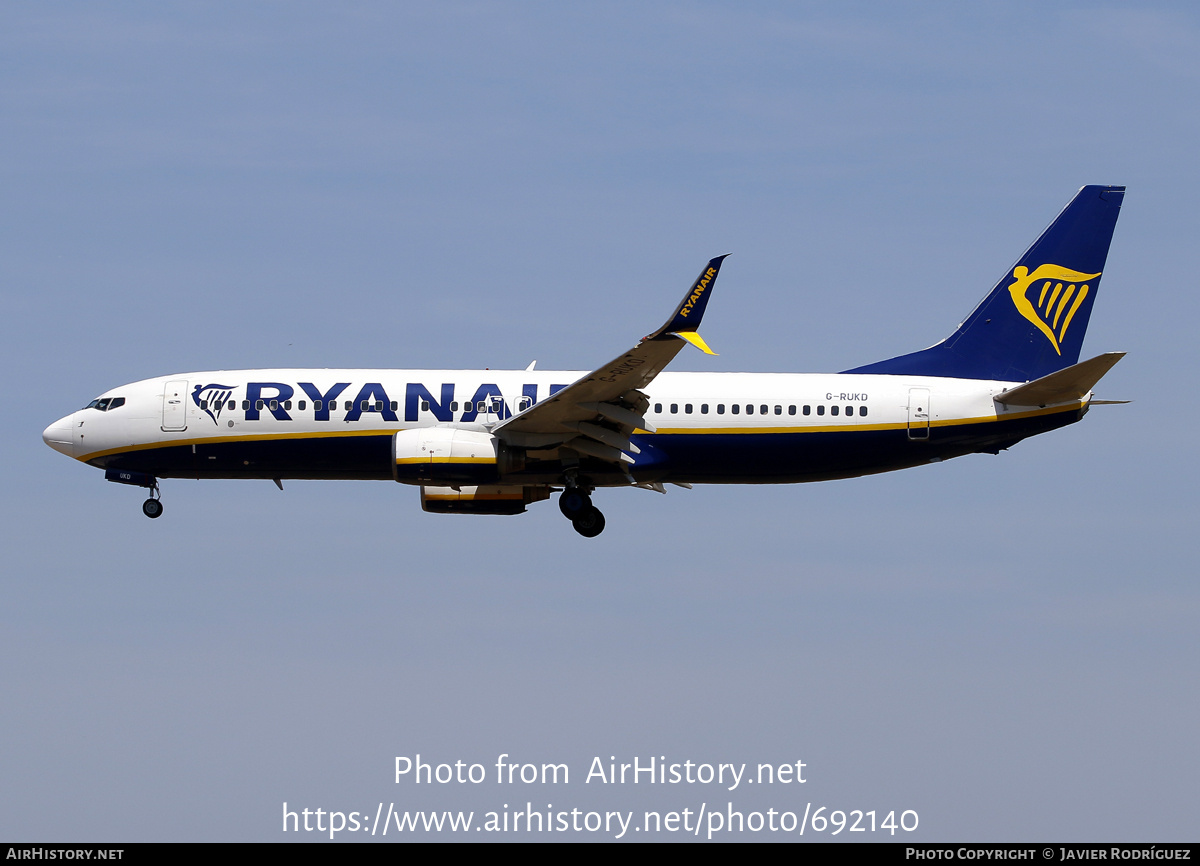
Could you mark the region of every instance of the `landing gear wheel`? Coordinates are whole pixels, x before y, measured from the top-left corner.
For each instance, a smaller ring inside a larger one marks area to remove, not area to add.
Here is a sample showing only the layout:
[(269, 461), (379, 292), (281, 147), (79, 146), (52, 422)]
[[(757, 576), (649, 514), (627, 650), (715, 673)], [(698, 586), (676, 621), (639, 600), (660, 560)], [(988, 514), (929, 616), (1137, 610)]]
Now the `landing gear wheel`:
[(574, 521), (583, 516), (588, 509), (592, 507), (591, 500), (587, 493), (577, 487), (569, 487), (560, 495), (558, 503), (562, 514), (570, 520)]
[(160, 517), (163, 512), (163, 506), (160, 500), (154, 498), (150, 498), (144, 501), (142, 508), (144, 514), (148, 517), (154, 519)]
[(579, 517), (573, 520), (573, 526), (578, 533), (588, 538), (596, 537), (602, 532), (605, 526), (605, 519), (602, 513), (593, 506), (589, 506)]

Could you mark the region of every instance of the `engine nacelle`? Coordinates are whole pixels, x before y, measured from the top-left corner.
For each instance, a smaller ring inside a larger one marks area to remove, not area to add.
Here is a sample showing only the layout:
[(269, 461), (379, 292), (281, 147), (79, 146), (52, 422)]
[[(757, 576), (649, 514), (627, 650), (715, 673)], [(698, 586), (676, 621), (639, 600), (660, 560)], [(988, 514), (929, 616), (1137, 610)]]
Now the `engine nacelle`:
[(393, 438), (393, 477), (398, 482), (423, 485), (496, 484), (504, 474), (523, 468), (523, 452), (510, 449), (494, 436), (486, 432), (445, 427), (431, 427), (398, 431)]
[(505, 486), (480, 486), (442, 487), (422, 486), (421, 491), (422, 509), (427, 512), (438, 513), (464, 513), (509, 515), (523, 513), (529, 503), (549, 499), (551, 489), (546, 486), (509, 487)]

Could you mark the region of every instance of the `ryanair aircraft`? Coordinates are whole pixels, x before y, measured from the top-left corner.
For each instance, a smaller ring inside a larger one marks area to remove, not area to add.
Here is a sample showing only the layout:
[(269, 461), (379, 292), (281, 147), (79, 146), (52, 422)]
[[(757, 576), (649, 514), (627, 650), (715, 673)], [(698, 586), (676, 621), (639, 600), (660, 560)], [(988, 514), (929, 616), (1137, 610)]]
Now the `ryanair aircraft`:
[(595, 537), (606, 522), (591, 500), (598, 487), (639, 487), (665, 493), (664, 484), (788, 483), (843, 478), (900, 469), (976, 452), (996, 453), (1025, 438), (1079, 421), (1095, 401), (1090, 390), (1124, 353), (1107, 353), (1079, 363), (1081, 346), (1099, 286), (1125, 187), (1085, 186), (951, 336), (930, 348), (835, 374), (668, 373), (663, 369), (687, 343), (714, 354), (697, 332), (725, 256), (711, 259), (666, 323), (620, 356), (590, 372), (504, 371), (275, 369), (186, 373), (135, 382), (107, 392), (44, 430), (43, 439), (51, 448), (104, 471), (107, 480), (149, 489), (142, 511), (152, 519), (162, 515), (159, 478), (227, 478), (282, 479), (387, 479), (417, 487), (426, 512), (514, 515), (558, 492), (558, 507), (581, 535)]

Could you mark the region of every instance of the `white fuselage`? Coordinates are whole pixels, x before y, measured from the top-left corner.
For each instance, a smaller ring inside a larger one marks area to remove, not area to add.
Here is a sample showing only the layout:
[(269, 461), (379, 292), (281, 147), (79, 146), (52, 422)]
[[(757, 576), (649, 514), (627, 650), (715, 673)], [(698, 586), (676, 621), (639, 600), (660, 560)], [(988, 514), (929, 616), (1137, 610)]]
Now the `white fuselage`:
[[(161, 477), (392, 477), (384, 444), (399, 430), (440, 426), (486, 431), (585, 375), (577, 371), (527, 371), (268, 369), (186, 373), (136, 382), (106, 392), (98, 401), (124, 399), (119, 407), (82, 409), (50, 425), (43, 436), (52, 447), (90, 465), (133, 469)], [(634, 455), (631, 476), (684, 482), (769, 483), (861, 475), (1001, 446), (1079, 418), (1089, 399), (1043, 408), (1010, 409), (992, 398), (1019, 383), (915, 376), (835, 374), (663, 373), (645, 390), (650, 402), (644, 417), (655, 432), (638, 431), (634, 438), (651, 456)], [(619, 477), (603, 483), (629, 483)]]

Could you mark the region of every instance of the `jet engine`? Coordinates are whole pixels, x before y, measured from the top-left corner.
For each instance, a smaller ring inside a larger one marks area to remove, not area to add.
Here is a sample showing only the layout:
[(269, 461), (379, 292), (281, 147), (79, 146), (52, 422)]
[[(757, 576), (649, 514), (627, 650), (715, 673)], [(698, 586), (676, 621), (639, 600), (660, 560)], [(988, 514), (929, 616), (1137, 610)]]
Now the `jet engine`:
[(551, 489), (547, 486), (476, 486), (444, 487), (422, 486), (421, 491), (422, 509), (427, 512), (440, 513), (461, 513), (510, 515), (523, 513), (529, 503), (549, 499)]
[(523, 468), (525, 455), (522, 450), (510, 448), (489, 433), (450, 427), (431, 427), (398, 431), (393, 438), (393, 477), (398, 482), (421, 485), (467, 485), (495, 484), (505, 475)]

